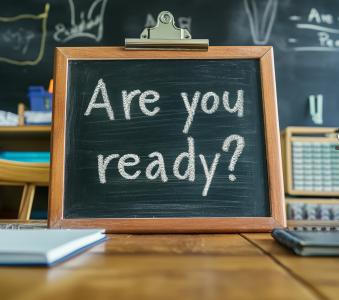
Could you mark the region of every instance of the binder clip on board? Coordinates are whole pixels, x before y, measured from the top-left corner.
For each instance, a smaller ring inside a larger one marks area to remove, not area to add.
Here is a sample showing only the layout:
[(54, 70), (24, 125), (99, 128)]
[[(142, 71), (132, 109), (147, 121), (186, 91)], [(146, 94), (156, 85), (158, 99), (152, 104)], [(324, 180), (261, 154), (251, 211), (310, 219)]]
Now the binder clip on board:
[(209, 39), (192, 39), (190, 34), (188, 30), (176, 27), (173, 15), (167, 11), (163, 11), (158, 15), (157, 22), (156, 26), (149, 28), (145, 28), (142, 32), (139, 39), (135, 38), (125, 38), (125, 49), (132, 50), (154, 50), (152, 49), (161, 50), (190, 50), (207, 51), (209, 46)]

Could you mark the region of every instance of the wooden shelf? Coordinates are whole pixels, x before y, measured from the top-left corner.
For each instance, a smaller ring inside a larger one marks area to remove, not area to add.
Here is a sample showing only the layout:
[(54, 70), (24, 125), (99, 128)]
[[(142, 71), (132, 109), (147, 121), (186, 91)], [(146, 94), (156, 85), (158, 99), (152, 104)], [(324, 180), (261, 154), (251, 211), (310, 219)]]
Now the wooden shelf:
[(313, 226), (318, 227), (316, 226), (323, 227), (328, 227), (326, 226), (334, 227), (338, 227), (339, 225), (339, 220), (326, 221), (318, 220), (287, 220), (287, 226), (290, 227), (306, 227)]
[(0, 126), (0, 134), (3, 133), (42, 133), (40, 132), (50, 133), (51, 131), (51, 126), (47, 126), (35, 125), (37, 126), (32, 125), (28, 125), (26, 126)]
[(6, 126), (0, 126), (0, 151), (50, 151), (50, 146), (51, 126), (31, 126), (12, 126), (14, 127)]
[[(33, 226), (40, 227), (46, 227), (47, 229), (47, 221), (45, 220), (22, 220), (4, 219), (0, 219), (0, 225), (13, 225), (11, 226), (15, 227), (15, 225), (24, 225), (20, 227), (26, 227), (29, 228), (30, 226), (35, 227)], [(17, 226), (19, 227), (21, 226)]]
[(337, 198), (285, 198), (286, 203), (299, 203), (316, 204), (339, 204), (339, 199)]

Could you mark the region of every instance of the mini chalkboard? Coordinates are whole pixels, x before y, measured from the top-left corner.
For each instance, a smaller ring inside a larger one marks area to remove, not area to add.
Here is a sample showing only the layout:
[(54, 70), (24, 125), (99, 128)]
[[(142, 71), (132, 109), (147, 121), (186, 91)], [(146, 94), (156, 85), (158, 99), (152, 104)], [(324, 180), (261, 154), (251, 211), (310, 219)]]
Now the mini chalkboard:
[(285, 226), (282, 175), (273, 57), (273, 49), (269, 47), (210, 47), (208, 52), (182, 51), (131, 51), (116, 47), (101, 47), (97, 48), (56, 48), (51, 181), (49, 211), (49, 226), (58, 228), (79, 227), (103, 227), (109, 232), (217, 232), (268, 231), (275, 227)]

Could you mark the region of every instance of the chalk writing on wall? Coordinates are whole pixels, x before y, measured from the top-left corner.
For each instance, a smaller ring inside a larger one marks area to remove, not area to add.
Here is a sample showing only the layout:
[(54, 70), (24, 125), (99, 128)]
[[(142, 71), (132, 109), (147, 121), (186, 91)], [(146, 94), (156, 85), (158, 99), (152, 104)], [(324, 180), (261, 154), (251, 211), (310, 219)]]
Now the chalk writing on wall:
[(87, 12), (83, 11), (77, 12), (76, 8), (74, 4), (73, 0), (68, 0), (71, 18), (70, 23), (70, 27), (68, 27), (63, 23), (58, 23), (55, 27), (55, 32), (53, 36), (55, 41), (65, 43), (74, 39), (79, 38), (88, 38), (98, 42), (102, 41), (104, 30), (104, 17), (107, 1), (108, 0), (96, 0), (92, 3)]
[(17, 65), (36, 65), (40, 62), (44, 55), (47, 32), (47, 23), (49, 8), (49, 4), (46, 4), (44, 12), (38, 15), (28, 14), (23, 14), (12, 17), (0, 17), (0, 62), (2, 62)]
[(253, 43), (256, 45), (264, 45), (268, 43), (274, 23), (276, 17), (278, 5), (278, 0), (269, 0), (265, 3), (264, 9), (259, 8), (257, 0), (244, 0), (244, 6), (246, 14), (248, 18), (252, 37)]
[(295, 28), (304, 35), (307, 33), (309, 37), (307, 40), (307, 44), (303, 39), (301, 34), (299, 38), (293, 36), (288, 38), (288, 43), (294, 46), (294, 51), (339, 51), (339, 16), (333, 14), (328, 12), (321, 11), (314, 7), (311, 7), (306, 15), (293, 15), (289, 16), (289, 21), (295, 23)]

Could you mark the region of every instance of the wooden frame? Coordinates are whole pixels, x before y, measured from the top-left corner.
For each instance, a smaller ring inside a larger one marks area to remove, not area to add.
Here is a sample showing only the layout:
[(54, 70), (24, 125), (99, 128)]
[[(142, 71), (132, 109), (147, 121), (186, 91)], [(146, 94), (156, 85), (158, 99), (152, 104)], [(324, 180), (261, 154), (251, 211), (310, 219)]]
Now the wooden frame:
[[(283, 168), (285, 191), (288, 195), (303, 196), (321, 196), (326, 197), (335, 196), (339, 197), (339, 191), (314, 191), (298, 190), (294, 189), (293, 185), (292, 162), (292, 142), (324, 142), (339, 143), (335, 136), (335, 132), (338, 128), (302, 127), (287, 127), (282, 134), (282, 138)], [(332, 133), (333, 137), (328, 137), (324, 135)], [(318, 136), (323, 135), (325, 136)], [(339, 158), (339, 152), (338, 155)]]
[[(171, 233), (244, 232), (264, 232), (269, 231), (275, 227), (286, 227), (283, 185), (283, 180), (280, 147), (280, 138), (278, 122), (273, 53), (272, 47), (264, 46), (260, 47), (250, 46), (248, 47), (210, 47), (208, 52), (184, 51), (128, 51), (121, 47), (65, 48), (57, 48), (55, 53), (54, 88), (52, 139), (52, 151), (51, 182), (49, 200), (49, 227), (58, 228), (81, 228), (98, 227), (105, 228), (107, 232), (124, 233)], [(268, 179), (268, 185), (271, 213), (271, 217), (201, 218), (142, 218), (130, 219), (126, 218), (100, 219), (93, 218), (87, 219), (64, 219), (63, 211), (64, 178), (65, 156), (65, 135), (68, 64), (69, 60), (137, 60), (140, 59), (258, 59), (260, 63), (262, 90), (264, 124), (265, 132)]]

